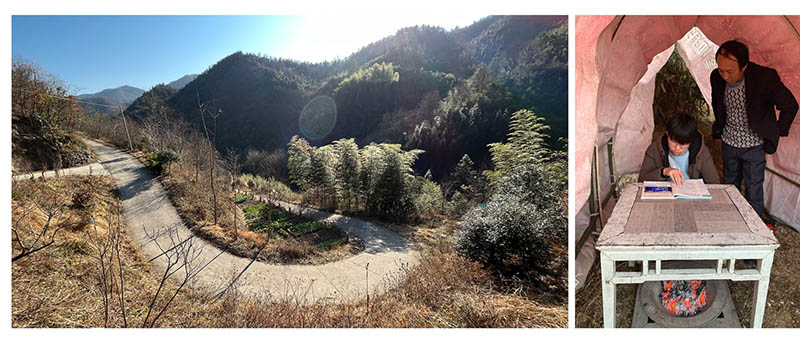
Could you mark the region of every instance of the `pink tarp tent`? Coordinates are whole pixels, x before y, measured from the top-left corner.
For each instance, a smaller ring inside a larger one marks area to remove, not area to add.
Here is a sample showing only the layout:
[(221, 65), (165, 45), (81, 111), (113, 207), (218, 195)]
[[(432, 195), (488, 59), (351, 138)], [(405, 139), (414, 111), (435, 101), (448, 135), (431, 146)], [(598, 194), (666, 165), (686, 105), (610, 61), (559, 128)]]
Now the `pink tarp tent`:
[[(714, 55), (719, 44), (735, 38), (749, 45), (751, 61), (776, 69), (785, 85), (800, 99), (800, 37), (797, 30), (800, 26), (800, 16), (576, 16), (576, 63), (575, 165), (576, 241), (581, 238), (589, 223), (589, 203), (593, 153), (598, 146), (599, 197), (603, 200), (611, 190), (611, 176), (638, 172), (646, 148), (651, 141), (653, 126), (652, 107), (655, 75), (676, 47), (710, 105), (710, 73), (715, 67)], [(764, 185), (766, 210), (774, 216), (800, 231), (800, 188), (784, 179), (800, 182), (800, 119), (794, 119), (789, 137), (781, 137), (777, 153), (767, 156), (767, 171)], [(577, 254), (576, 275), (580, 287), (594, 260), (594, 239), (590, 237)], [(609, 161), (607, 147), (613, 141), (613, 160)], [(610, 208), (603, 210), (603, 220), (607, 220)]]

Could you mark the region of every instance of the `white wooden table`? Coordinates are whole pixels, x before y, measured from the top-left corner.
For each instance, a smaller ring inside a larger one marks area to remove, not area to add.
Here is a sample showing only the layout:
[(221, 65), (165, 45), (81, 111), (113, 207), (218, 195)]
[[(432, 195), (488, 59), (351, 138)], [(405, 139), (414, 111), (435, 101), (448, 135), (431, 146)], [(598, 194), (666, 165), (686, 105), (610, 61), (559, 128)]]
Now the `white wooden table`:
[[(691, 199), (641, 200), (642, 183), (633, 183), (625, 188), (595, 246), (600, 252), (602, 280), (604, 328), (615, 328), (616, 285), (665, 280), (708, 280), (727, 279), (735, 281), (755, 281), (753, 305), (752, 324), (754, 328), (761, 328), (769, 283), (770, 272), (775, 249), (779, 246), (778, 241), (735, 187), (731, 185), (707, 185), (713, 199)], [(683, 269), (661, 269), (662, 261), (687, 261), (712, 261), (716, 268)], [(641, 262), (641, 270), (632, 272), (617, 271), (616, 264), (622, 261)], [(738, 270), (734, 268), (736, 259), (756, 260), (756, 268)]]

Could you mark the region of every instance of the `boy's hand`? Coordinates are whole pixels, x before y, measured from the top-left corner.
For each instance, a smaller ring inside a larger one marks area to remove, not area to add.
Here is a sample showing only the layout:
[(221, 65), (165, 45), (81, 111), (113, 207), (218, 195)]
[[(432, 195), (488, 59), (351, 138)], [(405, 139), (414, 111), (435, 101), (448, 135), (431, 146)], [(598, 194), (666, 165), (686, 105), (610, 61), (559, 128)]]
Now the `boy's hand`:
[(679, 169), (673, 168), (664, 168), (662, 172), (663, 174), (664, 175), (670, 178), (672, 182), (679, 186), (684, 182), (684, 178), (683, 174)]

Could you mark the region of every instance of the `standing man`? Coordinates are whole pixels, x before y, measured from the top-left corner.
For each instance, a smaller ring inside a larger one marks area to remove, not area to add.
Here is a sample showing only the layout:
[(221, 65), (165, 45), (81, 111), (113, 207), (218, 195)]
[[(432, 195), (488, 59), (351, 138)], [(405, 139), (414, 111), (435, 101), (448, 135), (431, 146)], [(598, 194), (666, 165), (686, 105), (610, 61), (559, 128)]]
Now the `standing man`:
[[(775, 70), (749, 61), (749, 50), (743, 43), (736, 41), (727, 41), (720, 46), (716, 53), (718, 68), (712, 71), (710, 78), (712, 89), (712, 106), (715, 116), (715, 121), (712, 127), (712, 138), (722, 140), (723, 178), (724, 184), (732, 184), (739, 188), (743, 179), (745, 184), (745, 197), (760, 217), (764, 218), (763, 184), (765, 176), (766, 154), (772, 154), (776, 151), (780, 136), (787, 136), (792, 122), (798, 110), (798, 103), (790, 91), (781, 81), (779, 76)], [(780, 112), (777, 121), (775, 114), (776, 109)]]

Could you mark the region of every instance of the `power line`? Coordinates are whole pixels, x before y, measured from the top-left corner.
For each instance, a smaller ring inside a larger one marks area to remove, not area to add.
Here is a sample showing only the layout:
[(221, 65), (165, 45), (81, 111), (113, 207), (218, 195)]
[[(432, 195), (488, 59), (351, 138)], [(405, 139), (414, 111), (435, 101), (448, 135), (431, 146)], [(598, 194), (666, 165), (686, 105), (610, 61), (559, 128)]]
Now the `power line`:
[(102, 104), (89, 102), (80, 100), (74, 99), (74, 101), (79, 103), (90, 104), (92, 105), (105, 107), (117, 109), (120, 107), (118, 106), (114, 106)]

